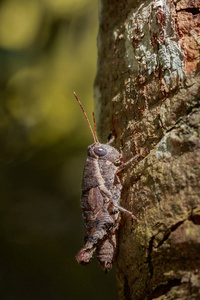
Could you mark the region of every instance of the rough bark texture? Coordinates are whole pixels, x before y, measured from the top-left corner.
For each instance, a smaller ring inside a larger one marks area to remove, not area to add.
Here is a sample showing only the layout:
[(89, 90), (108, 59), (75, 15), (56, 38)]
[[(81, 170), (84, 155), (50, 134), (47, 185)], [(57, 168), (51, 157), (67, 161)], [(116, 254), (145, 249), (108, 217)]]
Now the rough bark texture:
[(116, 138), (114, 146), (123, 153), (125, 161), (134, 155), (148, 149), (150, 152), (134, 166), (125, 170), (122, 175), (123, 190), (121, 204), (126, 208), (132, 211), (139, 219), (137, 224), (131, 221), (128, 216), (123, 215), (119, 235), (119, 248), (116, 262), (120, 299), (200, 299), (200, 195), (199, 183), (200, 173), (199, 169), (200, 155), (200, 111), (199, 107), (200, 91), (199, 60), (200, 38), (200, 1), (170, 1), (166, 0), (144, 1), (120, 1), (102, 0), (100, 14), (100, 25), (98, 41), (99, 56), (98, 71), (95, 86), (95, 95), (98, 114), (98, 125), (101, 136), (101, 142), (105, 142), (111, 130)]

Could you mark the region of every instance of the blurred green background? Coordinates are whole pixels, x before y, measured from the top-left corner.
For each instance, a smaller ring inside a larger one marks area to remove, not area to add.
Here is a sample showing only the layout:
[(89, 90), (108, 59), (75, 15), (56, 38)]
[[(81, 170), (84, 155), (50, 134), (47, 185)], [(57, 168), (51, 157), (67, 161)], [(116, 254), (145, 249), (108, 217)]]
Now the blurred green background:
[(96, 42), (98, 27), (98, 1), (88, 0), (5, 0), (0, 3), (0, 122), (0, 265), (0, 299), (6, 300), (41, 299), (118, 299), (114, 270), (105, 275), (94, 258), (88, 267), (79, 266), (74, 257), (83, 245), (83, 221), (80, 207), (81, 181), (87, 146), (92, 143), (92, 137), (83, 115), (73, 95), (74, 89), (82, 102), (90, 118), (93, 107), (93, 84), (96, 72), (97, 51)]

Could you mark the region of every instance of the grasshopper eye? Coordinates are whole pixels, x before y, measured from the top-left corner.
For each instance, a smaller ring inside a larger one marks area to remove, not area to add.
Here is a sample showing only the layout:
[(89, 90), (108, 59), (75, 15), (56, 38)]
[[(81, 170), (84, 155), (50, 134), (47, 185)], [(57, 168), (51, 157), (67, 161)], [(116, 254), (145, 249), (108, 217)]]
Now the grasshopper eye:
[(105, 148), (101, 147), (96, 147), (94, 150), (95, 154), (97, 154), (99, 156), (105, 156), (107, 154), (107, 150)]

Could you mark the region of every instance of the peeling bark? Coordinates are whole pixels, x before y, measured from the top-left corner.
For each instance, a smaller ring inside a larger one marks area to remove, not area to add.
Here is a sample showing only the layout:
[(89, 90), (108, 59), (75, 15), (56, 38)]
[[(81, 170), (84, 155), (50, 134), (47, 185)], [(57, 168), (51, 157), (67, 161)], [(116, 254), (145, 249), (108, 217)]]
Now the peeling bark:
[(185, 56), (184, 63), (184, 68), (187, 74), (189, 74), (194, 71), (195, 71), (199, 68), (200, 58), (200, 53), (199, 55), (200, 47), (200, 15), (199, 11), (200, 7), (200, 1), (198, 0), (194, 1), (182, 0), (177, 2), (175, 5), (176, 15), (176, 28), (178, 35), (179, 43), (184, 51)]
[(139, 219), (137, 224), (131, 221), (128, 216), (122, 215), (122, 221), (119, 233), (119, 249), (116, 264), (120, 299), (200, 299), (200, 182), (200, 172), (199, 168), (200, 158), (200, 111), (199, 107), (200, 91), (199, 60), (200, 41), (199, 39), (200, 1), (175, 1), (165, 0), (143, 1), (124, 0), (119, 1), (101, 0), (100, 25), (98, 41), (99, 57), (97, 78), (95, 84), (95, 95), (98, 114), (98, 126), (102, 142), (105, 142), (111, 131), (115, 137), (115, 147), (122, 152), (125, 161), (134, 155), (149, 149), (149, 153), (135, 165), (131, 168), (126, 169), (122, 176), (123, 189), (121, 202), (124, 207), (132, 211)]

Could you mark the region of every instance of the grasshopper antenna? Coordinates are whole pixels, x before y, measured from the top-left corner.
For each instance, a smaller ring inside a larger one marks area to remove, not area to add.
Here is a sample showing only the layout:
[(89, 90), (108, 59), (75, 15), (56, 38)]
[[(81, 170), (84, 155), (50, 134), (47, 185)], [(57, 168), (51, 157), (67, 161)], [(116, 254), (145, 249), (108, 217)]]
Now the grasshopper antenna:
[[(95, 135), (93, 131), (90, 123), (86, 113), (82, 105), (75, 92), (73, 92), (75, 97), (81, 108), (83, 112), (89, 126), (91, 132), (93, 136), (94, 142), (94, 143), (98, 142), (99, 144), (98, 139), (96, 141), (96, 136), (97, 138), (96, 133), (96, 128), (95, 129)], [(96, 126), (96, 125), (95, 123), (95, 128)]]
[(99, 144), (99, 141), (97, 136), (96, 125), (95, 117), (94, 112), (92, 112), (93, 116), (94, 130), (95, 137), (98, 144)]

